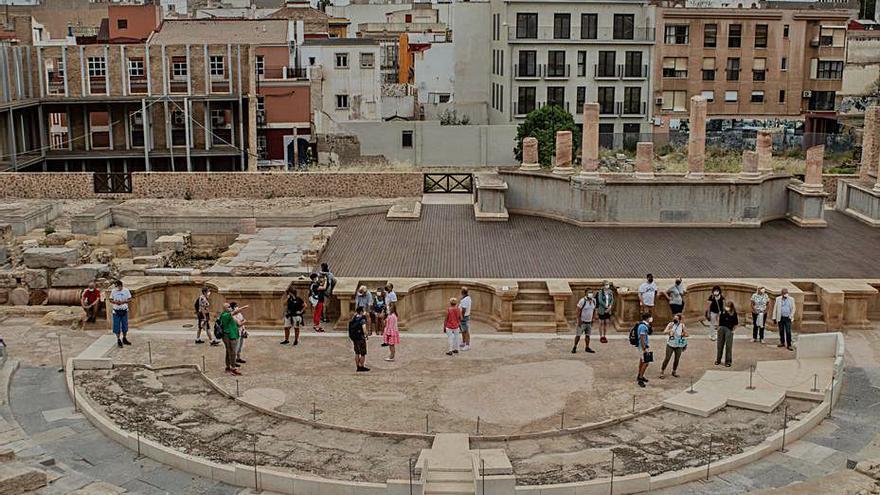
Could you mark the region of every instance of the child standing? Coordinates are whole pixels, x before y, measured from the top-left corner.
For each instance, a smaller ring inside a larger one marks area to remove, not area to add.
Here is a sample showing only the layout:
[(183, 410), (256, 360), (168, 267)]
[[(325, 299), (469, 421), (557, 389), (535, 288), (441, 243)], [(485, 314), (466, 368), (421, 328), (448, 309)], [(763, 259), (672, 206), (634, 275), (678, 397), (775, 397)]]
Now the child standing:
[(384, 359), (392, 363), (395, 359), (395, 351), (396, 347), (400, 342), (400, 336), (398, 328), (398, 317), (396, 308), (396, 304), (392, 303), (388, 305), (383, 334), (383, 342), (389, 347), (390, 355)]

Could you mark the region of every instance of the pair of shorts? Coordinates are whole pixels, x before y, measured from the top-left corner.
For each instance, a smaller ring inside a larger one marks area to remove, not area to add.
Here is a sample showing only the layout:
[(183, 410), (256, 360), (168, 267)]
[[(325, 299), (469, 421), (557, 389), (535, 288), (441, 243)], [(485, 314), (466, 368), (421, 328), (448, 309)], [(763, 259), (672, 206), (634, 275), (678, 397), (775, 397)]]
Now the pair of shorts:
[(197, 315), (197, 320), (199, 324), (206, 322), (210, 320), (210, 315), (206, 313), (198, 312)]
[(285, 316), (283, 320), (283, 326), (286, 328), (292, 328), (290, 327), (298, 328), (302, 326), (304, 321), (302, 315), (297, 315), (291, 317)]
[(670, 303), (670, 309), (673, 315), (680, 314), (682, 313), (684, 308), (684, 304), (674, 304)]
[(352, 340), (353, 344), (354, 353), (357, 355), (367, 355), (367, 343), (365, 339)]
[(612, 313), (609, 311), (610, 312), (603, 313), (599, 313), (598, 315), (598, 319), (601, 320), (608, 320), (612, 317)]
[(460, 325), (460, 330), (463, 332), (469, 332), (469, 314), (468, 316), (464, 316), (461, 318)]
[(588, 337), (591, 335), (592, 323), (590, 322), (581, 322), (577, 327), (576, 332), (576, 336), (580, 336), (584, 335)]

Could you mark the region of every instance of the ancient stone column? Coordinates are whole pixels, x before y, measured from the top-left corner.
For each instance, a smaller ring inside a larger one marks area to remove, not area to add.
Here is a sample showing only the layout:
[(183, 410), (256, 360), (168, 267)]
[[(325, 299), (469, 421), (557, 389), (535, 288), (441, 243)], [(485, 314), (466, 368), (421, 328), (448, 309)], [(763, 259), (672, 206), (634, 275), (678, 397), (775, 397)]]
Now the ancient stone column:
[(880, 153), (880, 106), (871, 106), (866, 110), (864, 120), (864, 125), (862, 133), (862, 154), (859, 175), (860, 180), (868, 181), (872, 177), (877, 177), (878, 156)]
[(653, 142), (638, 142), (636, 150), (635, 175), (636, 178), (646, 179), (650, 179), (654, 178), (653, 161)]
[(742, 166), (741, 177), (746, 178), (752, 178), (757, 177), (760, 175), (758, 163), (758, 152), (751, 150), (744, 150), (742, 157)]
[(812, 146), (807, 150), (806, 155), (805, 177), (804, 182), (804, 188), (811, 191), (823, 191), (823, 186), (822, 177), (824, 157), (824, 145)]
[(772, 149), (773, 143), (771, 130), (766, 129), (758, 130), (756, 146), (758, 161), (758, 169), (759, 173), (768, 173), (772, 172), (772, 167), (770, 163), (772, 155)]
[(571, 131), (558, 131), (556, 134), (556, 156), (553, 173), (560, 175), (569, 175), (575, 173), (572, 164), (572, 135)]
[(598, 157), (599, 145), (599, 103), (584, 103), (583, 108), (582, 145), (582, 175), (588, 175), (597, 176), (599, 163)]
[(522, 148), (522, 162), (520, 170), (540, 170), (539, 156), (538, 151), (538, 140), (534, 137), (527, 137), (523, 139)]
[(703, 178), (705, 165), (705, 135), (707, 108), (706, 100), (701, 96), (693, 96), (690, 101), (689, 137), (688, 148), (688, 178), (699, 179)]

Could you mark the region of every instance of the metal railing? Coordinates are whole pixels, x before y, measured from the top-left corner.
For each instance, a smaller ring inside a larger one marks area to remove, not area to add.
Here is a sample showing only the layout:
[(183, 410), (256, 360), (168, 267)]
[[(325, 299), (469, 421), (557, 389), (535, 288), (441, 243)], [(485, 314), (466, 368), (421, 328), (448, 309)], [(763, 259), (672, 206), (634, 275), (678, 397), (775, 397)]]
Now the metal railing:
[(565, 79), (570, 77), (570, 64), (550, 65), (552, 64), (543, 64), (543, 71), (545, 79)]
[(650, 42), (655, 40), (655, 31), (654, 27), (643, 28), (621, 29), (616, 30), (612, 27), (601, 27), (594, 30), (587, 30), (582, 33), (579, 26), (572, 26), (569, 38), (559, 38), (553, 26), (537, 26), (537, 28), (528, 29), (524, 27), (510, 26), (508, 30), (508, 41), (550, 41), (554, 42), (577, 41), (618, 41), (625, 42), (629, 41)]
[(446, 173), (442, 174), (436, 173), (425, 173), (423, 177), (423, 193), (456, 193), (467, 194), (473, 192), (473, 178), (472, 174), (466, 173)]
[(131, 173), (94, 173), (93, 177), (94, 193), (132, 193), (132, 177)]

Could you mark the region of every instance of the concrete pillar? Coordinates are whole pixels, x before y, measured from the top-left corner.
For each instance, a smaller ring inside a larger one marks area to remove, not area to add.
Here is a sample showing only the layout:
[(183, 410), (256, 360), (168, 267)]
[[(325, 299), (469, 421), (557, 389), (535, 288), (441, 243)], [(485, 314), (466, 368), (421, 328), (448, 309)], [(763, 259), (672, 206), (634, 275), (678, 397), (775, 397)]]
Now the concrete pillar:
[(702, 179), (704, 175), (705, 161), (705, 136), (707, 109), (707, 101), (701, 96), (693, 96), (690, 101), (689, 137), (688, 148), (688, 169), (687, 178)]
[(860, 180), (868, 181), (872, 177), (877, 177), (878, 156), (880, 153), (880, 106), (875, 105), (868, 108), (865, 113), (862, 140), (862, 154), (859, 175)]
[(571, 131), (558, 131), (556, 134), (556, 156), (553, 173), (560, 175), (569, 175), (575, 173), (572, 164), (572, 135)]
[(249, 69), (251, 68), (248, 78), (248, 90), (247, 94), (248, 100), (248, 124), (247, 165), (247, 172), (258, 172), (257, 129), (256, 117), (257, 109), (257, 99), (255, 69), (255, 59), (256, 61), (255, 46), (249, 45), (248, 50)]
[(806, 190), (815, 191), (823, 191), (823, 185), (822, 179), (824, 156), (824, 145), (818, 145), (808, 149), (806, 153), (806, 160), (804, 186)]
[(758, 170), (758, 155), (757, 151), (748, 150), (744, 150), (742, 157), (742, 166), (741, 177), (750, 178), (758, 177), (760, 174)]
[(600, 108), (598, 103), (584, 103), (583, 108), (582, 145), (582, 175), (592, 175), (597, 176), (599, 163), (598, 157), (599, 145), (599, 134), (598, 130), (599, 122), (599, 110)]
[(763, 129), (758, 131), (757, 136), (756, 148), (758, 163), (758, 171), (763, 174), (772, 172), (772, 167), (770, 163), (772, 155), (772, 147), (773, 143), (771, 130)]
[(538, 150), (538, 140), (533, 137), (527, 137), (523, 139), (522, 148), (522, 162), (520, 170), (528, 170), (535, 171), (540, 170), (541, 166), (540, 166)]
[(635, 173), (635, 178), (650, 179), (654, 178), (653, 161), (653, 142), (638, 142), (636, 150)]

